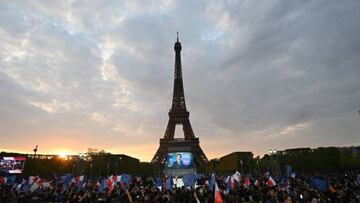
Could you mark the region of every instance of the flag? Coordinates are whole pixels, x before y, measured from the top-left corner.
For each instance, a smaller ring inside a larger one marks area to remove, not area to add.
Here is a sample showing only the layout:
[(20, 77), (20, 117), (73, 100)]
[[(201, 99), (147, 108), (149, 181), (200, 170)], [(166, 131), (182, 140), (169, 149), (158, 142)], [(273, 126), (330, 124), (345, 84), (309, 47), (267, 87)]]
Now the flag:
[(130, 183), (131, 179), (131, 175), (127, 174), (122, 174), (121, 176), (120, 183), (125, 183), (126, 185)]
[(170, 175), (166, 180), (165, 184), (165, 188), (171, 191), (173, 190), (173, 179)]
[(175, 184), (177, 188), (180, 188), (184, 186), (184, 182), (183, 182), (182, 178), (175, 177), (173, 180), (174, 186)]
[(40, 189), (40, 186), (43, 186), (44, 180), (38, 177), (36, 181), (37, 182), (35, 182), (30, 186), (29, 191), (32, 192), (37, 191), (35, 190)]
[(155, 177), (153, 181), (155, 186), (158, 187), (162, 186), (162, 179), (158, 177)]
[(249, 177), (245, 177), (244, 180), (243, 186), (246, 188), (248, 188), (250, 186), (251, 182)]
[(5, 183), (8, 185), (13, 185), (14, 184), (16, 180), (16, 176), (10, 176), (6, 177), (5, 181), (6, 179)]
[(108, 177), (107, 183), (108, 189), (109, 187), (108, 193), (111, 193), (113, 191), (114, 187), (114, 180), (112, 176), (109, 178)]
[(36, 183), (34, 183), (34, 185), (33, 183), (29, 189), (30, 192), (34, 192), (36, 190), (40, 187), (40, 185)]
[(121, 182), (121, 175), (117, 175), (116, 178), (116, 182)]
[(223, 203), (223, 202), (222, 198), (221, 193), (215, 180), (215, 196), (214, 194), (215, 203)]
[(107, 186), (107, 181), (104, 177), (104, 179), (100, 179), (98, 182), (100, 186), (97, 192), (97, 193), (102, 192), (104, 191)]
[(292, 167), (290, 165), (286, 165), (287, 176), (288, 175), (289, 176), (292, 171)]
[(23, 178), (21, 183), (18, 184), (16, 188), (16, 191), (23, 191), (21, 192), (25, 191), (23, 189), (26, 184), (27, 186), (27, 181)]
[(189, 187), (194, 186), (196, 177), (194, 173), (190, 173), (192, 174), (185, 174), (182, 179), (184, 186), (185, 187)]
[(21, 182), (19, 185), (18, 183), (15, 190), (17, 191), (20, 191), (22, 186)]
[(82, 175), (78, 177), (78, 181), (83, 182), (84, 180), (84, 175)]
[(227, 183), (227, 189), (226, 187), (227, 192), (233, 191), (235, 187), (235, 181), (233, 177), (232, 176), (228, 176), (226, 183)]
[(234, 175), (233, 173), (233, 177), (235, 181), (240, 182), (241, 178), (241, 175), (237, 170)]
[(215, 186), (215, 182), (216, 178), (215, 179), (215, 174), (212, 174), (210, 179), (209, 182), (209, 190), (213, 191)]
[(60, 178), (63, 184), (63, 190), (66, 190), (69, 186), (73, 178), (72, 174), (66, 174), (60, 177)]
[(29, 179), (28, 184), (31, 185), (36, 182), (39, 177), (40, 176), (29, 176)]
[(267, 183), (268, 186), (271, 187), (275, 186), (276, 184), (275, 180), (270, 176), (269, 177), (266, 183)]
[(311, 185), (315, 188), (316, 188), (321, 191), (325, 192), (327, 189), (327, 181), (319, 178), (311, 177), (310, 179)]

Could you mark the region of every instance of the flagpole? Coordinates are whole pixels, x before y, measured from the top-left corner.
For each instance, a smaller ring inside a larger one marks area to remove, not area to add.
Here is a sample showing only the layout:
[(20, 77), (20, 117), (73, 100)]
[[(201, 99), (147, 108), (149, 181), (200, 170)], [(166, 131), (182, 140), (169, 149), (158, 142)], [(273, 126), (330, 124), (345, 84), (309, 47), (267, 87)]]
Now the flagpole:
[(118, 175), (118, 158), (116, 158), (116, 168), (115, 175)]
[(107, 164), (107, 178), (109, 175), (109, 161)]
[(73, 176), (75, 172), (75, 162), (74, 160), (72, 171)]
[(92, 179), (92, 162), (90, 162), (90, 179)]

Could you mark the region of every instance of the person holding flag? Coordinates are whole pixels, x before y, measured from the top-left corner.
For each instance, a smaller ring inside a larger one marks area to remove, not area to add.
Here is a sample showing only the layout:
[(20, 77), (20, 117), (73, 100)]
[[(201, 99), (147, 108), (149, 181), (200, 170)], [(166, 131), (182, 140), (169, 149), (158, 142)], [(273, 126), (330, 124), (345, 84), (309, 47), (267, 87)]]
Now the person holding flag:
[(215, 180), (215, 188), (214, 199), (214, 203), (223, 203), (223, 200), (221, 195), (221, 191), (220, 191), (217, 183)]

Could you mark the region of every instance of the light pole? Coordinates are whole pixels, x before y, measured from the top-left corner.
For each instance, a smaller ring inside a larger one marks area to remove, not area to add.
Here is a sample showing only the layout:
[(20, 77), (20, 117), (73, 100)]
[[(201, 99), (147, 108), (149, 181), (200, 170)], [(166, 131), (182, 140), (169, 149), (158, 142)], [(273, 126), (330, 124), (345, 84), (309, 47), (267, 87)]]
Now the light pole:
[(35, 145), (37, 146), (33, 149), (34, 153), (34, 158), (36, 158), (36, 156), (38, 149), (38, 145)]
[(120, 160), (120, 165), (121, 163), (121, 157), (119, 157), (119, 159), (116, 159), (116, 175), (119, 175), (117, 174), (118, 172), (118, 161)]
[(116, 168), (115, 175), (118, 175), (118, 158), (116, 158)]

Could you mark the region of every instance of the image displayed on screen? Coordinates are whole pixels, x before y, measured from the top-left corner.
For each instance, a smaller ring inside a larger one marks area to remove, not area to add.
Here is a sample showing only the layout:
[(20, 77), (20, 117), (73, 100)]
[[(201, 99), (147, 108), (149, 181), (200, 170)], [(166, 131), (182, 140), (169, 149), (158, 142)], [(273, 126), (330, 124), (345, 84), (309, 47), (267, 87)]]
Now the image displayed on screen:
[(192, 153), (188, 152), (173, 152), (167, 154), (167, 167), (171, 169), (184, 169), (193, 168), (193, 157)]
[(3, 172), (13, 174), (18, 173), (22, 173), (25, 161), (25, 157), (0, 157), (0, 171)]

